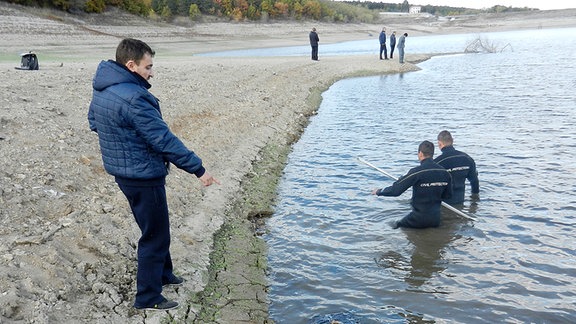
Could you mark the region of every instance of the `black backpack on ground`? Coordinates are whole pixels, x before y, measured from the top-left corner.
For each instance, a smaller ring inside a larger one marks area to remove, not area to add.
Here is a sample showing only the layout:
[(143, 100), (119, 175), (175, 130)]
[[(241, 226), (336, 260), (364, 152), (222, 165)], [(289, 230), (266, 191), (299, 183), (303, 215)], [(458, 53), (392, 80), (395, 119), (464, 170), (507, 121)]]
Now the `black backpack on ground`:
[(35, 53), (31, 52), (27, 53), (25, 53), (21, 54), (21, 65), (20, 67), (16, 67), (16, 69), (23, 70), (38, 70), (39, 66), (38, 59)]

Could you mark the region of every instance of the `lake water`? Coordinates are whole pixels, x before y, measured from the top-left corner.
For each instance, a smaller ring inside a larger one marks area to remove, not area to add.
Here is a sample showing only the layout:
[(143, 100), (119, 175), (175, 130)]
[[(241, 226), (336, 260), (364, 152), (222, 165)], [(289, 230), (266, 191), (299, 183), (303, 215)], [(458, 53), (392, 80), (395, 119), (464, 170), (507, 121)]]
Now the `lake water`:
[[(576, 92), (576, 28), (484, 34), (485, 39), (509, 45), (502, 53), (441, 56), (419, 64), (421, 71), (401, 74), (348, 79), (337, 82), (324, 93), (321, 106), (300, 140), (294, 146), (278, 189), (278, 200), (275, 213), (267, 223), (268, 232), (264, 237), (269, 246), (270, 317), (277, 323), (326, 323), (335, 318), (353, 323), (576, 323)], [(409, 213), (411, 189), (398, 198), (370, 196), (371, 189), (391, 185), (392, 181), (373, 169), (358, 162), (359, 156), (398, 177), (417, 165), (417, 146), (423, 140), (435, 141), (437, 132), (449, 129), (455, 138), (455, 147), (474, 156), (479, 170), (481, 200), (474, 204), (467, 200), (462, 210), (477, 219), (473, 222), (444, 209), (442, 225), (438, 228), (421, 230), (392, 229), (389, 223)], [(473, 35), (433, 36), (429, 52), (454, 51), (455, 39), (472, 39)], [(419, 43), (415, 37), (407, 40), (407, 54)]]
[[(479, 37), (484, 38), (488, 36), (492, 44), (504, 47), (509, 44), (510, 39), (523, 38), (531, 43), (525, 45), (540, 47), (542, 41), (548, 42), (542, 37), (547, 38), (551, 30), (540, 31), (510, 32), (482, 34), (463, 34), (420, 36), (407, 36), (406, 41), (406, 53), (421, 54), (446, 53), (462, 52), (469, 43)], [(362, 55), (372, 54), (378, 57), (380, 47), (377, 34), (366, 35), (366, 39), (339, 43), (325, 44), (321, 42), (319, 48), (319, 56)], [(249, 56), (310, 56), (310, 48), (307, 34), (303, 34), (303, 46), (298, 46), (224, 51), (194, 54), (196, 56), (236, 57)], [(561, 41), (572, 41), (574, 29), (561, 29), (553, 31), (560, 33), (559, 37), (564, 37)], [(547, 55), (548, 48), (535, 49), (542, 56)], [(508, 51), (515, 48), (507, 47)], [(559, 44), (551, 44), (552, 47)], [(401, 33), (397, 33), (398, 38)]]

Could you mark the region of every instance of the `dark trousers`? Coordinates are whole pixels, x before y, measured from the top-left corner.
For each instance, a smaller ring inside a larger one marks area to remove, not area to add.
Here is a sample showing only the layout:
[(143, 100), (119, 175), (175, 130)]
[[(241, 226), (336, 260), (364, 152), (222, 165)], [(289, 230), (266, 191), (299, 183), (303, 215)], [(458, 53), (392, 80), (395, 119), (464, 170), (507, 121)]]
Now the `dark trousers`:
[(387, 53), (386, 43), (384, 43), (380, 45), (380, 59), (382, 59), (382, 53), (384, 53), (384, 58), (388, 60)]
[(317, 45), (315, 46), (311, 46), (312, 48), (312, 52), (311, 56), (312, 60), (318, 60), (318, 47)]
[(413, 211), (409, 214), (396, 223), (396, 227), (415, 228), (420, 228), (437, 227), (440, 225), (440, 221), (441, 215), (439, 206), (425, 214)]
[(120, 188), (128, 200), (133, 214), (142, 234), (139, 240), (137, 254), (138, 259), (137, 280), (137, 292), (134, 307), (148, 307), (162, 302), (166, 299), (161, 295), (163, 282), (168, 282), (173, 275), (173, 267), (169, 251), (170, 243), (170, 233), (168, 209), (164, 185), (148, 186), (132, 186), (119, 184)]
[(394, 48), (395, 50), (395, 45), (391, 45), (390, 48), (390, 50), (391, 48), (390, 55), (391, 60), (393, 58)]

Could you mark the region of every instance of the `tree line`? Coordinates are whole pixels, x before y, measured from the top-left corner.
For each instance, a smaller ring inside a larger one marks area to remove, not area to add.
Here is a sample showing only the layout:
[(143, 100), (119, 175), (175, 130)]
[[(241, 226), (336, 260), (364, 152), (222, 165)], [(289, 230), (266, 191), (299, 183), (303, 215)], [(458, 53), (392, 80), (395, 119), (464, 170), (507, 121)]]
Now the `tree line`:
[[(178, 16), (186, 16), (193, 20), (198, 19), (204, 15), (222, 17), (238, 21), (279, 19), (314, 20), (332, 22), (356, 22), (373, 23), (379, 21), (379, 12), (408, 12), (411, 4), (406, 0), (400, 3), (388, 3), (365, 1), (295, 0), (0, 0), (28, 6), (48, 7), (70, 12), (102, 13), (109, 7), (117, 7), (133, 14), (148, 17), (158, 17), (168, 21)], [(497, 6), (484, 10), (427, 5), (421, 7), (421, 12), (444, 16), (449, 15), (472, 14), (482, 12), (498, 12), (528, 10), (533, 9)]]

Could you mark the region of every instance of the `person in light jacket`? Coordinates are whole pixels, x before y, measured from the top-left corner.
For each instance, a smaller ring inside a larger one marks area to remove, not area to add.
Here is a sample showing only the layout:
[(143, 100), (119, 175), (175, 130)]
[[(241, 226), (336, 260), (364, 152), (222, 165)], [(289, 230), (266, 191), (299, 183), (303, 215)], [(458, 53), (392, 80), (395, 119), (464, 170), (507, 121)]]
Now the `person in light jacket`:
[(404, 63), (404, 56), (405, 40), (408, 35), (409, 34), (405, 33), (403, 35), (399, 37), (397, 46), (399, 54), (399, 63)]

